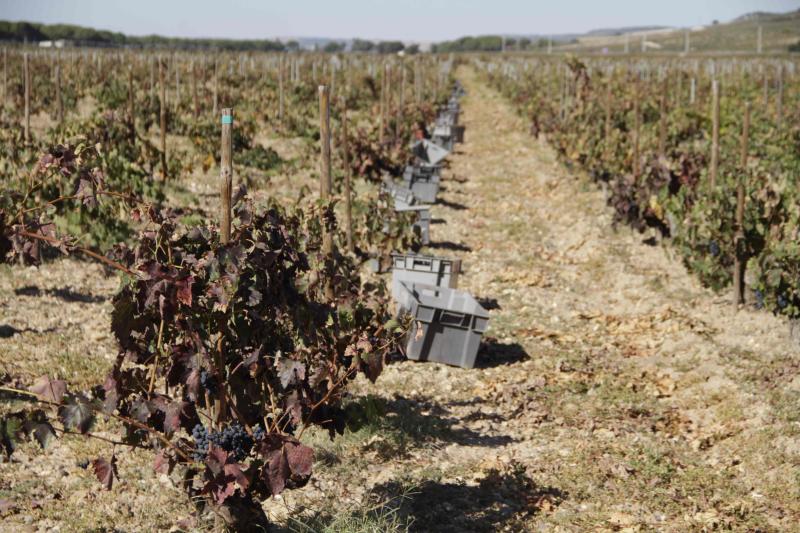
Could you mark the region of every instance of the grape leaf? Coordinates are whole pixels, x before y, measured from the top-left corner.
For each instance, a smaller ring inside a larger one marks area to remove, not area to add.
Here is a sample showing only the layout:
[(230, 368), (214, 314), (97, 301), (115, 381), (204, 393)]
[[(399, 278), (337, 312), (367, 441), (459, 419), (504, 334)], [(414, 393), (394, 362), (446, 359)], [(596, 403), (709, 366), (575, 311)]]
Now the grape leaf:
[(53, 380), (47, 376), (40, 376), (29, 390), (47, 401), (55, 403), (60, 403), (67, 390), (66, 382), (62, 380)]
[(298, 361), (282, 356), (277, 356), (275, 366), (276, 366), (282, 387), (286, 388), (290, 385), (294, 384), (298, 381), (303, 381), (305, 378), (305, 365)]
[(314, 458), (314, 453), (311, 448), (298, 442), (289, 442), (285, 445), (287, 462), (292, 473), (296, 480), (302, 482), (303, 479), (308, 479), (311, 475)]
[(11, 456), (16, 447), (16, 443), (19, 431), (22, 429), (22, 423), (18, 416), (10, 416), (1, 420), (0, 421), (0, 442), (7, 456)]
[(283, 448), (274, 451), (269, 455), (268, 462), (262, 470), (262, 475), (267, 483), (273, 496), (280, 494), (284, 489), (291, 472), (288, 461), (284, 453)]
[(117, 476), (116, 467), (116, 456), (112, 454), (110, 462), (103, 458), (99, 457), (91, 462), (96, 477), (103, 487), (107, 490), (111, 490), (113, 483), (113, 479)]
[(164, 450), (160, 450), (156, 455), (155, 460), (154, 458), (153, 468), (156, 473), (165, 474), (171, 473), (175, 465), (175, 461), (173, 457), (169, 456)]
[(42, 448), (47, 448), (52, 439), (56, 437), (55, 430), (49, 422), (45, 421), (36, 422), (32, 421), (28, 421), (25, 425), (25, 431), (35, 438)]
[(71, 395), (66, 402), (59, 408), (58, 413), (59, 418), (66, 429), (77, 429), (82, 433), (87, 433), (91, 427), (94, 421), (93, 409), (88, 399), (81, 395)]
[(249, 486), (250, 481), (238, 464), (232, 463), (224, 465), (224, 473), (229, 477), (233, 478), (242, 490), (242, 491), (246, 491)]

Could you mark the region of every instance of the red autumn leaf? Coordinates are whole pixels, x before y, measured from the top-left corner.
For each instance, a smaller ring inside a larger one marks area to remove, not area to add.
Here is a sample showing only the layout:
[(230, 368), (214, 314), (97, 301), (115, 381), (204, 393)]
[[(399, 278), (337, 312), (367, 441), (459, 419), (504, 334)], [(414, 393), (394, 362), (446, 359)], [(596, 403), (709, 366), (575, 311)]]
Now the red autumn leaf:
[(236, 489), (236, 485), (235, 480), (231, 477), (222, 475), (224, 476), (218, 476), (207, 483), (202, 492), (210, 493), (215, 501), (219, 504), (222, 504), (229, 497), (233, 495)]
[(272, 451), (266, 466), (265, 464), (263, 475), (265, 475), (267, 483), (269, 486), (272, 495), (279, 495), (284, 489), (291, 472), (283, 448)]
[(174, 466), (174, 462), (172, 458), (167, 455), (163, 449), (157, 453), (153, 463), (153, 467), (155, 472), (161, 474), (169, 474)]
[(239, 465), (234, 463), (224, 465), (224, 472), (227, 477), (233, 478), (242, 490), (242, 491), (246, 491), (249, 486), (250, 482), (248, 478), (245, 474), (241, 469)]
[(175, 282), (175, 285), (177, 289), (177, 300), (181, 303), (191, 308), (192, 302), (192, 288), (194, 281), (193, 277), (190, 276), (186, 278)]
[(180, 428), (181, 416), (183, 411), (188, 404), (182, 401), (173, 401), (168, 404), (164, 410), (164, 430), (167, 435), (170, 435)]
[(228, 461), (228, 452), (215, 445), (211, 444), (209, 450), (208, 457), (206, 463), (208, 467), (215, 476), (223, 472), (224, 466)]
[(286, 458), (290, 469), (293, 475), (302, 478), (307, 478), (311, 475), (314, 458), (314, 453), (311, 448), (298, 442), (288, 442), (285, 446)]
[(67, 389), (65, 381), (61, 380), (54, 380), (46, 376), (41, 376), (29, 390), (47, 401), (55, 403), (60, 403)]
[(98, 480), (106, 490), (111, 490), (113, 484), (113, 480), (116, 475), (116, 458), (113, 454), (110, 462), (101, 457), (98, 458), (92, 461), (92, 466), (95, 474)]

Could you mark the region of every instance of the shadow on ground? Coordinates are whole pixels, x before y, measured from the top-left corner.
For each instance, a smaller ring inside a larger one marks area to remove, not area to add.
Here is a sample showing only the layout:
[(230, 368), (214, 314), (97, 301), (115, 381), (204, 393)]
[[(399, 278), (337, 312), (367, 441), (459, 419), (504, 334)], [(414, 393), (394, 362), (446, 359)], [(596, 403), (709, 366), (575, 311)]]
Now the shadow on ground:
[(529, 358), (529, 355), (523, 346), (515, 342), (509, 343), (501, 342), (497, 339), (493, 337), (484, 337), (478, 355), (476, 366), (478, 368), (490, 368), (505, 365), (511, 365)]
[(541, 486), (531, 479), (521, 464), (513, 463), (486, 471), (478, 483), (451, 482), (398, 478), (374, 486), (364, 502), (344, 512), (334, 515), (324, 511), (308, 516), (291, 519), (291, 528), (275, 530), (282, 532), (353, 531), (465, 533), (486, 533), (500, 531), (528, 531), (537, 514), (556, 508), (568, 495), (557, 487)]
[(488, 311), (494, 310), (498, 310), (503, 309), (496, 298), (486, 297), (476, 297), (476, 299), (481, 306)]
[(456, 210), (465, 210), (469, 208), (465, 205), (460, 203), (450, 201), (440, 198), (438, 198), (436, 202), (437, 204)]
[(398, 395), (390, 399), (369, 395), (357, 399), (346, 407), (348, 415), (348, 430), (353, 431), (366, 430), (370, 433), (384, 436), (396, 451), (427, 443), (436, 443), (457, 444), (465, 446), (496, 447), (506, 445), (515, 440), (505, 435), (487, 435), (461, 426), (461, 421), (443, 404), (424, 398), (408, 398)]
[(439, 242), (431, 242), (428, 246), (433, 249), (439, 249), (452, 251), (471, 252), (472, 248), (462, 243), (455, 243), (448, 241), (441, 241)]
[(476, 486), (463, 483), (427, 480), (409, 489), (406, 482), (392, 481), (376, 486), (372, 492), (395, 508), (398, 514), (411, 522), (410, 531), (421, 532), (435, 531), (444, 533), (512, 531), (526, 530), (531, 519), (545, 507), (549, 509), (556, 506), (566, 497), (559, 488), (538, 486), (529, 476), (522, 465), (516, 464), (504, 472), (492, 469)]
[(0, 338), (10, 338), (18, 334), (27, 333), (43, 334), (47, 333), (51, 333), (58, 330), (59, 328), (53, 327), (42, 329), (28, 328), (18, 329), (10, 325), (6, 324), (0, 324)]
[(40, 297), (44, 295), (54, 297), (67, 302), (96, 303), (100, 303), (106, 301), (107, 297), (101, 296), (93, 295), (75, 291), (70, 288), (47, 289), (43, 290), (38, 287), (32, 285), (28, 285), (14, 290), (15, 295), (19, 296)]

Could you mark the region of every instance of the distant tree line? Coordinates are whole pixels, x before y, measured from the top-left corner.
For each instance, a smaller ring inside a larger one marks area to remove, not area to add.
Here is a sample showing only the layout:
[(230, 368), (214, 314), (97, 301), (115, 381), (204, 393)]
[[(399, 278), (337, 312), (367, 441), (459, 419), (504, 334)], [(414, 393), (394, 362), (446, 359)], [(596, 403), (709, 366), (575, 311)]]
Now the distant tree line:
[(248, 51), (282, 51), (300, 47), (296, 42), (283, 43), (270, 40), (247, 40), (163, 37), (156, 35), (137, 37), (115, 32), (94, 29), (74, 25), (0, 21), (0, 40), (8, 41), (27, 42), (66, 40), (81, 44), (89, 44), (97, 46), (122, 46), (178, 48), (203, 48)]
[[(79, 44), (98, 46), (197, 49), (215, 49), (237, 51), (300, 51), (300, 44), (296, 41), (283, 42), (271, 40), (249, 40), (194, 38), (175, 38), (156, 35), (142, 36), (129, 36), (122, 33), (64, 24), (46, 24), (23, 22), (0, 21), (0, 41), (33, 42), (64, 40)], [(415, 44), (406, 46), (400, 41), (374, 41), (355, 39), (350, 50), (356, 52), (372, 52), (380, 54), (391, 54), (403, 51), (408, 54), (419, 53), (419, 46)], [(345, 51), (347, 41), (330, 41), (321, 50), (325, 52), (334, 53)]]
[[(403, 51), (407, 54), (415, 54), (419, 52), (419, 47), (416, 43), (406, 46), (400, 41), (380, 41), (376, 42), (368, 40), (358, 39), (354, 39), (350, 50), (353, 52), (387, 54), (394, 54)], [(331, 41), (324, 46), (322, 50), (329, 53), (337, 53), (346, 50), (346, 42), (342, 41)]]
[[(437, 53), (464, 52), (500, 52), (504, 46), (506, 51), (521, 50), (534, 50), (547, 48), (548, 44), (548, 39), (540, 38), (534, 41), (528, 38), (505, 38), (505, 44), (502, 36), (488, 35), (490, 36), (479, 36), (475, 37), (471, 36), (462, 37), (456, 40), (446, 41), (433, 45), (432, 52)], [(560, 40), (557, 44), (562, 44), (566, 41)], [(577, 42), (574, 39), (569, 42)]]

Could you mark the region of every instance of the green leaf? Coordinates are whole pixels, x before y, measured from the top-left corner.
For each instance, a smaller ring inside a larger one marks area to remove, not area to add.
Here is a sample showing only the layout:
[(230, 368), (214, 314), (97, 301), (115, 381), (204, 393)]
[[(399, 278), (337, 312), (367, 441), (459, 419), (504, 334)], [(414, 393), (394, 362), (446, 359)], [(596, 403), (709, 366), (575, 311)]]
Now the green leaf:
[(22, 428), (22, 422), (18, 416), (10, 416), (1, 420), (0, 421), (0, 443), (8, 457), (14, 452), (18, 438), (18, 434)]
[(26, 431), (33, 436), (43, 449), (46, 449), (52, 440), (56, 435), (53, 427), (49, 422), (43, 421), (45, 422), (30, 422), (26, 423)]

